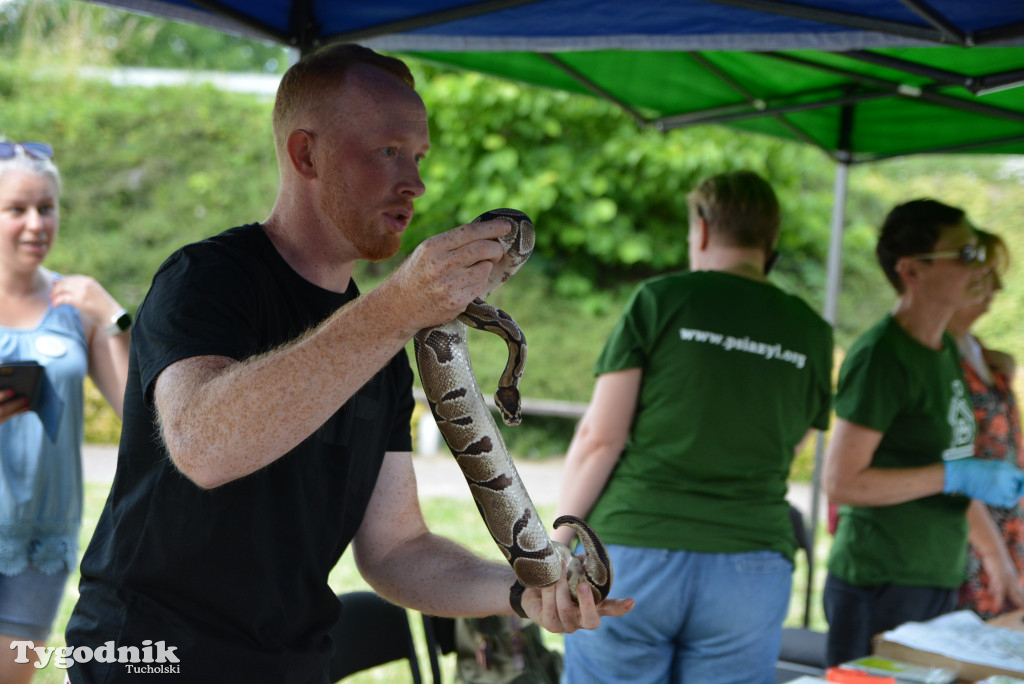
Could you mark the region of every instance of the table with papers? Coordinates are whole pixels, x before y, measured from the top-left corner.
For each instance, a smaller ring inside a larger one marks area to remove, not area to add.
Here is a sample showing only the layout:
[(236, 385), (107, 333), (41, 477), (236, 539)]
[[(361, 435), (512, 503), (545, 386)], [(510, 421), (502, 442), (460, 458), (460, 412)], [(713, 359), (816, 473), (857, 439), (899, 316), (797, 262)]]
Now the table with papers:
[(874, 654), (907, 662), (933, 666), (955, 668), (961, 681), (974, 682), (995, 675), (1004, 675), (1024, 679), (1024, 611), (1017, 611), (986, 622), (970, 611), (956, 611), (929, 621), (907, 623), (875, 637)]

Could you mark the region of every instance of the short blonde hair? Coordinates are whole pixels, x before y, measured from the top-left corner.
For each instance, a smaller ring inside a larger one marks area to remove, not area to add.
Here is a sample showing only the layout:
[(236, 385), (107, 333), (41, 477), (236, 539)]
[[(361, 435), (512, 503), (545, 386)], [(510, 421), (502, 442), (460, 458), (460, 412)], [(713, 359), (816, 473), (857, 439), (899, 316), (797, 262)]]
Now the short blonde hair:
[(340, 89), (349, 70), (356, 65), (365, 65), (375, 67), (396, 76), (414, 89), (415, 81), (407, 65), (399, 59), (380, 54), (368, 48), (354, 44), (332, 44), (305, 56), (289, 68), (282, 78), (277, 91), (273, 113), (273, 130), (276, 144), (280, 147), (291, 131), (291, 123), (296, 113), (315, 110), (323, 100), (325, 91)]
[(768, 182), (754, 172), (746, 170), (720, 174), (706, 179), (687, 195), (691, 219), (698, 215), (707, 222), (710, 231), (725, 245), (736, 247), (753, 247), (771, 251), (778, 237), (781, 218), (780, 208), (776, 195)]

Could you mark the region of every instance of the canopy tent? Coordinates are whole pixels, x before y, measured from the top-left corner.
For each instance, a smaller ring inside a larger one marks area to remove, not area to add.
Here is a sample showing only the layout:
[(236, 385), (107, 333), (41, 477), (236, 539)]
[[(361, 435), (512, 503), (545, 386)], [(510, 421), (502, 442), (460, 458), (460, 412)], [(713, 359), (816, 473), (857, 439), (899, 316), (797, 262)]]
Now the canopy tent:
[(1018, 0), (821, 0), (629, 0), (378, 0), (372, 3), (331, 0), (104, 0), (103, 4), (203, 24), (238, 34), (274, 40), (306, 50), (329, 41), (356, 41), (383, 50), (407, 52), (429, 60), (545, 86), (607, 98), (633, 115), (640, 124), (663, 128), (715, 123), (806, 142), (822, 148), (838, 161), (825, 317), (836, 321), (847, 171), (850, 163), (924, 152), (1024, 153), (1024, 87), (1024, 32), (1024, 4)]
[[(269, 39), (306, 51), (326, 42), (349, 41), (525, 82), (610, 99), (642, 124), (665, 128), (714, 123), (805, 142), (823, 149), (838, 162), (824, 316), (835, 323), (840, 281), (846, 183), (849, 164), (895, 156), (927, 152), (1024, 153), (1024, 21), (1022, 0), (663, 0), (374, 0), (104, 0), (102, 4), (204, 25), (245, 36)], [(812, 530), (818, 521), (816, 478)]]
[(470, 53), (416, 52), (421, 58), (573, 92), (597, 94), (618, 104), (642, 124), (667, 129), (698, 124), (725, 123), (737, 128), (805, 142), (822, 148), (841, 162), (855, 162), (923, 152), (960, 152), (1019, 153), (1024, 151), (1024, 88), (1011, 87), (1024, 82), (1024, 48), (912, 47), (831, 52), (823, 51), (716, 52), (620, 51), (568, 52), (555, 54), (474, 52)]

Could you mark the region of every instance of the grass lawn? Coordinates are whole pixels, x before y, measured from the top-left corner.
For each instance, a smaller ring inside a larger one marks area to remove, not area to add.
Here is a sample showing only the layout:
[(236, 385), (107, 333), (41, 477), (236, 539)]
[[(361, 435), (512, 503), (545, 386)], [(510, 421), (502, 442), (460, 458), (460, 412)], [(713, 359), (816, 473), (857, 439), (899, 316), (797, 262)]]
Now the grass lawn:
[[(422, 503), (425, 518), (433, 531), (456, 540), (483, 556), (499, 561), (503, 560), (471, 501), (463, 499), (425, 498)], [(81, 535), (81, 551), (85, 548), (96, 524), (107, 494), (107, 485), (88, 481), (85, 488), (84, 520)], [(354, 684), (384, 683), (397, 684), (411, 681), (407, 666), (401, 662), (355, 674), (345, 681)], [(337, 593), (369, 588), (358, 574), (350, 555), (345, 555), (328, 578), (331, 586)], [(76, 570), (68, 583), (49, 646), (63, 646), (63, 632), (77, 597), (78, 574)], [(826, 626), (821, 616), (820, 597), (827, 540), (826, 533), (819, 532), (816, 548), (818, 568), (812, 600), (812, 627), (823, 630)], [(806, 569), (803, 558), (799, 556), (793, 584), (793, 597), (787, 624), (799, 624), (802, 616)], [(34, 681), (38, 684), (64, 684), (64, 671), (51, 665), (40, 671)], [(449, 683), (454, 680), (454, 654), (441, 658), (442, 680)], [(561, 650), (562, 636), (545, 634), (545, 640), (549, 647)], [(539, 506), (539, 512), (548, 525), (553, 518), (553, 506)], [(412, 624), (418, 643), (422, 645), (422, 625), (418, 619), (413, 619)], [(421, 667), (426, 682), (430, 675), (425, 652), (421, 647)]]

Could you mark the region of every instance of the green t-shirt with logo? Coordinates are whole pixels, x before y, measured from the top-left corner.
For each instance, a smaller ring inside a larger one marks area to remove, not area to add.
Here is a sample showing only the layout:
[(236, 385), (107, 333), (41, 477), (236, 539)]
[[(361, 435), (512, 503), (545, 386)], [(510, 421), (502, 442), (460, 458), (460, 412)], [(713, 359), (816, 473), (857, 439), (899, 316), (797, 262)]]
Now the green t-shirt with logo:
[(714, 270), (660, 276), (638, 286), (596, 364), (597, 374), (640, 367), (644, 372), (635, 418), (624, 450), (588, 521), (605, 542), (624, 545), (718, 553), (776, 550), (792, 559), (795, 546), (785, 495), (794, 449), (811, 426), (826, 429), (829, 419), (833, 346), (832, 328), (800, 299), (768, 284)]
[[(835, 404), (837, 417), (884, 433), (872, 460), (872, 467), (887, 468), (920, 466), (973, 455), (976, 426), (953, 339), (946, 335), (941, 350), (930, 349), (914, 339), (889, 315), (856, 340), (842, 365)], [(828, 564), (830, 573), (855, 586), (872, 586), (889, 583), (905, 586), (954, 588), (963, 582), (966, 557), (966, 510), (969, 500), (961, 496), (938, 494), (896, 505), (871, 507), (843, 506)]]

